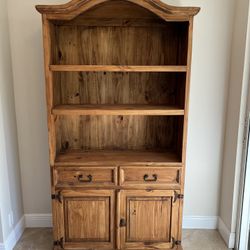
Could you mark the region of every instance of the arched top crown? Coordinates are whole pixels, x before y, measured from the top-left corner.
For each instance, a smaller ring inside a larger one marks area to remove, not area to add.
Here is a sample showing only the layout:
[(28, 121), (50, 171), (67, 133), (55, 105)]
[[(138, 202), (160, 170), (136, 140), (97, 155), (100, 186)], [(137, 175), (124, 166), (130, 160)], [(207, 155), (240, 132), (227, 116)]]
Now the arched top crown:
[[(53, 19), (70, 20), (87, 11), (94, 7), (103, 3), (107, 2), (118, 1), (116, 0), (73, 0), (65, 4), (59, 5), (37, 5), (36, 7), (37, 11), (41, 13), (46, 15), (48, 19)], [(187, 20), (196, 15), (200, 11), (200, 7), (179, 7), (168, 5), (163, 3), (159, 0), (122, 0), (125, 2), (131, 3), (140, 6), (153, 13), (165, 20)]]

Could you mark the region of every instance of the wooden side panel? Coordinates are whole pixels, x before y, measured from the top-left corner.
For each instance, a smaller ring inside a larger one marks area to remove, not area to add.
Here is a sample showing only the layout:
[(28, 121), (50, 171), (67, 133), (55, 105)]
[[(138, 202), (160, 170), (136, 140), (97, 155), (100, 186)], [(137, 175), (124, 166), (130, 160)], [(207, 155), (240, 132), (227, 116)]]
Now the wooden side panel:
[[(188, 49), (187, 50), (187, 67), (188, 65), (187, 72), (186, 80), (185, 101), (185, 112), (183, 125), (182, 129), (183, 133), (183, 139), (178, 141), (182, 142), (182, 162), (184, 163), (183, 174), (184, 177), (185, 176), (186, 166), (186, 157), (187, 139), (188, 127), (189, 107), (190, 84), (191, 76), (191, 71), (192, 51), (193, 31), (193, 16), (189, 21), (188, 35), (187, 38), (186, 45)], [(181, 240), (182, 236), (182, 226), (183, 206), (183, 200), (181, 200), (180, 203), (179, 217), (178, 232), (178, 239)], [(182, 182), (182, 192), (184, 192), (184, 189), (185, 179), (183, 176)]]
[(42, 18), (43, 22), (43, 33), (44, 55), (44, 65), (45, 71), (46, 89), (47, 111), (48, 132), (49, 140), (49, 146), (50, 165), (53, 166), (54, 164), (56, 154), (55, 149), (56, 151), (56, 144), (55, 125), (54, 118), (51, 112), (53, 107), (53, 73), (50, 71), (49, 66), (52, 62), (52, 53), (53, 55), (52, 49), (54, 42), (54, 27), (48, 20), (45, 14)]

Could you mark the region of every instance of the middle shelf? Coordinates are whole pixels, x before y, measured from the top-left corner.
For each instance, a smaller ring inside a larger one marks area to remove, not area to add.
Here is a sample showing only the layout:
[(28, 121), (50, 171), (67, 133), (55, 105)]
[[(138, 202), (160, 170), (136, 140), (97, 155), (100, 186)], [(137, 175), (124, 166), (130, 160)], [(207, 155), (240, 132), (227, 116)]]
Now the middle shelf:
[(50, 65), (50, 70), (54, 72), (106, 72), (157, 72), (186, 72), (187, 70), (187, 66), (185, 65)]
[(165, 116), (169, 115), (174, 116), (179, 116), (184, 115), (184, 109), (182, 109), (177, 106), (154, 105), (123, 104), (116, 105), (98, 104), (96, 105), (58, 105), (53, 108), (52, 113), (56, 115), (150, 115)]

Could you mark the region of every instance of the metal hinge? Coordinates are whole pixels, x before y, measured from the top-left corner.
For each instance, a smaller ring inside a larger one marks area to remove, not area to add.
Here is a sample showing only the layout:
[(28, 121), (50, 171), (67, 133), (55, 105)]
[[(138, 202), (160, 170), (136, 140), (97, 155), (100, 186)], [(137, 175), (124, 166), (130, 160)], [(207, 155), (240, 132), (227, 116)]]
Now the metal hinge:
[(59, 201), (61, 204), (62, 202), (62, 196), (60, 191), (59, 190), (58, 194), (52, 194), (51, 197), (53, 200), (55, 199)]
[(63, 244), (64, 240), (63, 236), (60, 240), (56, 241), (54, 241), (54, 246), (59, 246), (63, 249), (64, 249)]
[(243, 143), (242, 141), (243, 145), (243, 148), (246, 149), (247, 145), (247, 143), (249, 135), (250, 128), (249, 127), (249, 122), (250, 122), (248, 117), (247, 117), (244, 122), (244, 132)]
[(175, 243), (175, 245), (181, 245), (182, 242), (180, 240), (176, 240)]
[(184, 195), (182, 194), (180, 194), (175, 191), (173, 203), (174, 202), (178, 201), (176, 200), (179, 199), (183, 200), (184, 199)]
[(176, 246), (181, 245), (181, 241), (179, 240), (175, 240), (174, 236), (173, 238), (172, 236), (172, 249)]

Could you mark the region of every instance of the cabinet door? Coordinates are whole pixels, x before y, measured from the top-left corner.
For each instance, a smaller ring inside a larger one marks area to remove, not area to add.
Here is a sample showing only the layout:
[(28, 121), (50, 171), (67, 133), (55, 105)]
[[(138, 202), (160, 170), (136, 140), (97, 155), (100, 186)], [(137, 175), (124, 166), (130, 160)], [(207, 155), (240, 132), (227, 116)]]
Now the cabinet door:
[(58, 235), (59, 245), (63, 246), (64, 249), (114, 249), (114, 196), (114, 191), (110, 190), (87, 190), (85, 191), (63, 191), (59, 193), (58, 200), (55, 200), (56, 208), (54, 216), (55, 229)]
[(120, 192), (119, 200), (120, 198), (120, 214), (119, 223), (120, 245), (120, 249), (169, 249), (174, 247), (175, 240), (178, 236), (179, 200), (175, 198), (178, 197), (178, 192), (174, 191), (154, 190), (155, 191), (139, 190), (124, 190)]

